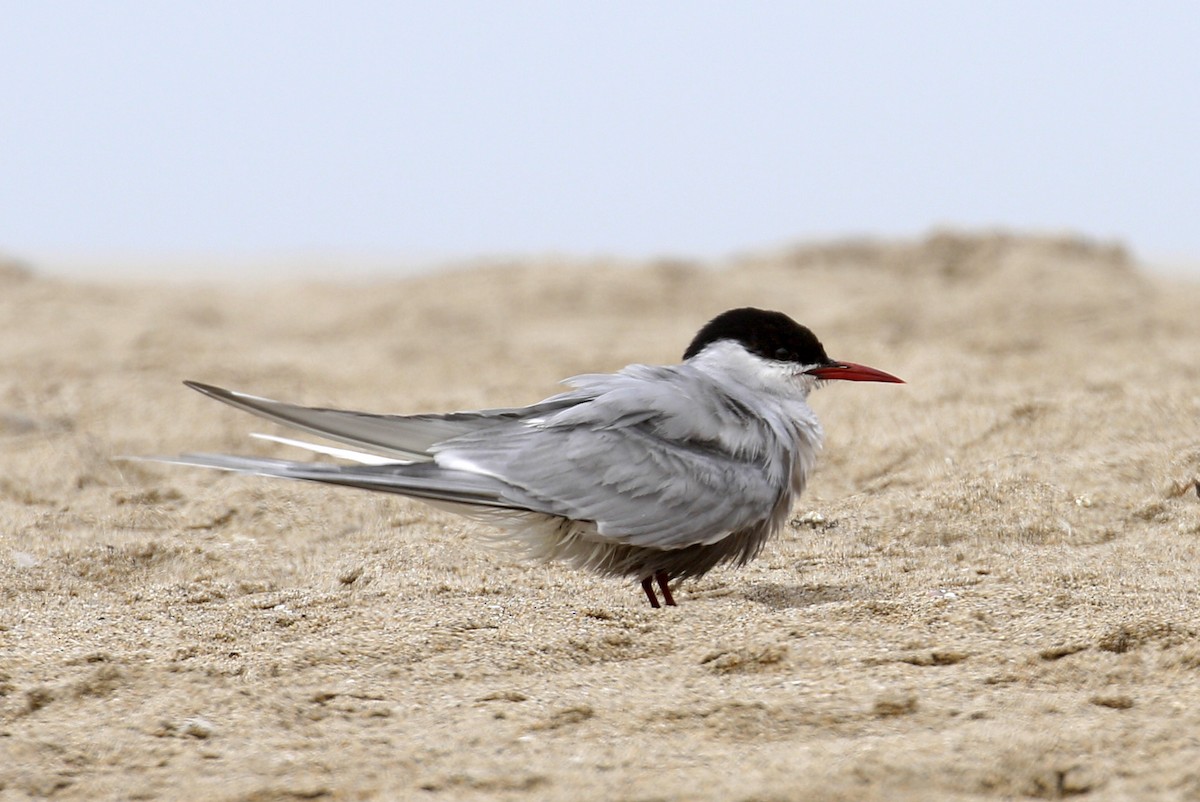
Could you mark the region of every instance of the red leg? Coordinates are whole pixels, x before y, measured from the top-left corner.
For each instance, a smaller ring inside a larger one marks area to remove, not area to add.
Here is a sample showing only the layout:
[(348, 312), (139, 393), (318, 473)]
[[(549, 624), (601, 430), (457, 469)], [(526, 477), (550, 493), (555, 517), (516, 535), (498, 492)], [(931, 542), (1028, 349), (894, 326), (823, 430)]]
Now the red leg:
[[(641, 586), (649, 601), (652, 608), (659, 608), (660, 604), (652, 585), (652, 577), (647, 577), (641, 581)], [(672, 604), (674, 602), (668, 602)]]
[(660, 571), (655, 574), (655, 578), (662, 593), (664, 603), (668, 606), (676, 606), (676, 605), (669, 587), (669, 573), (665, 571)]

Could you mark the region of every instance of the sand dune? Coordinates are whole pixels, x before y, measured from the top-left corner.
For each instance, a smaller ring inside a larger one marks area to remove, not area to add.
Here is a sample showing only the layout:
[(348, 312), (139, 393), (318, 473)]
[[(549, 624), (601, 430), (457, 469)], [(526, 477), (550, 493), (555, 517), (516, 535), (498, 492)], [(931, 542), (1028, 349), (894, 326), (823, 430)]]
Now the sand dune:
[[(215, 284), (89, 283), (42, 278), (13, 267), (0, 275), (0, 799), (507, 799), (754, 800), (1054, 798), (1200, 799), (1200, 285), (1146, 275), (1121, 248), (1064, 237), (942, 233), (914, 242), (839, 242), (738, 257), (720, 265), (499, 262), (401, 281)], [(577, 373), (676, 360), (697, 326), (722, 309), (749, 304), (780, 309), (815, 329), (833, 357), (865, 362), (907, 378), (908, 386), (828, 386), (812, 397), (829, 437), (818, 472), (787, 529), (753, 565), (682, 586), (677, 609), (649, 610), (637, 587), (555, 566), (526, 565), (485, 546), (482, 527), (403, 499), (113, 459), (116, 455), (204, 450), (276, 453), (246, 435), (271, 427), (184, 389), (187, 378), (302, 402), (400, 413), (529, 403), (557, 390), (556, 380)]]

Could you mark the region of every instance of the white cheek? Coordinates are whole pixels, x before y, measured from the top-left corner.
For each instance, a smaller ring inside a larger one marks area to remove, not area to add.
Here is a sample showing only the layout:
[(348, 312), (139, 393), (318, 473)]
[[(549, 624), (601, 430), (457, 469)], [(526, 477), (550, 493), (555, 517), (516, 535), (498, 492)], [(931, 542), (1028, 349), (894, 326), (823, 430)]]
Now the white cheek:
[(756, 372), (759, 383), (763, 391), (790, 397), (806, 397), (816, 384), (814, 378), (790, 366), (777, 363), (764, 363)]
[(756, 393), (791, 399), (805, 398), (815, 383), (815, 378), (802, 372), (801, 367), (794, 364), (764, 360), (751, 354), (737, 344), (725, 341), (710, 346), (696, 358), (698, 366), (717, 376), (724, 377)]

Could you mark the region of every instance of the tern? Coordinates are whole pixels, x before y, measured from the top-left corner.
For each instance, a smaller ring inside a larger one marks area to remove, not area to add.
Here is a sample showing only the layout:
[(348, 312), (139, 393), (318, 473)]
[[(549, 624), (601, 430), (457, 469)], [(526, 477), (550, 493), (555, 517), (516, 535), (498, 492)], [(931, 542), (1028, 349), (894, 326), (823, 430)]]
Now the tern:
[(202, 453), (152, 458), (159, 461), (381, 491), (411, 497), (491, 525), (530, 559), (564, 561), (574, 567), (638, 581), (652, 607), (660, 607), (655, 582), (666, 606), (676, 605), (670, 583), (700, 577), (721, 564), (744, 565), (759, 555), (767, 541), (780, 530), (811, 475), (824, 434), (807, 398), (824, 381), (904, 382), (874, 367), (830, 359), (816, 335), (781, 312), (741, 307), (720, 314), (700, 328), (678, 364), (657, 366), (633, 364), (615, 373), (580, 375), (562, 382), (571, 389), (529, 406), (440, 414), (392, 415), (299, 406), (189, 381), (185, 385), (236, 408), (352, 448), (315, 444), (269, 435), (255, 436), (333, 457), (344, 462), (310, 462)]

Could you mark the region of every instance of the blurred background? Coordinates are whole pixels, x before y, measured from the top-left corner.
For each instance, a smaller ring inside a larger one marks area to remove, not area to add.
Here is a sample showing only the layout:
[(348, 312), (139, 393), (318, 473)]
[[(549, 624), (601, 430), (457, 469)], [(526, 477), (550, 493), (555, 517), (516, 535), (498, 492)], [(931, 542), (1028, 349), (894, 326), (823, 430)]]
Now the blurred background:
[(940, 227), (1077, 233), (1103, 241), (1120, 241), (1151, 266), (1200, 276), (1200, 9), (1184, 2), (654, 2), (288, 2), (6, 3), (0, 37), (0, 253), (43, 272), (75, 275), (228, 276), (277, 272), (314, 275), (411, 271), (478, 256), (563, 254), (584, 257), (713, 259), (807, 240), (861, 236), (910, 238)]

